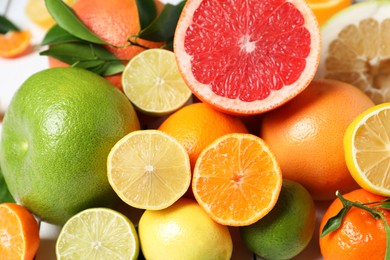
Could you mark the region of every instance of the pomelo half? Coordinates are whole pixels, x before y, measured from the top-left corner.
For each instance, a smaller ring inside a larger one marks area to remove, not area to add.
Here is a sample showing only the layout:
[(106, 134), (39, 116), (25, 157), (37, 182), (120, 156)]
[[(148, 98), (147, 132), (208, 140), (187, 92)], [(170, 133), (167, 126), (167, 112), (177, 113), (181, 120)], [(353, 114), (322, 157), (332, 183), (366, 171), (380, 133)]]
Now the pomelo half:
[(308, 84), (314, 76), (318, 64), (320, 48), (320, 34), (317, 20), (305, 1), (291, 0), (269, 0), (259, 1), (255, 0), (239, 1), (188, 0), (184, 7), (175, 32), (174, 49), (179, 69), (185, 81), (196, 96), (203, 101), (226, 113), (241, 115), (258, 114), (268, 111), (283, 104), (301, 92)]

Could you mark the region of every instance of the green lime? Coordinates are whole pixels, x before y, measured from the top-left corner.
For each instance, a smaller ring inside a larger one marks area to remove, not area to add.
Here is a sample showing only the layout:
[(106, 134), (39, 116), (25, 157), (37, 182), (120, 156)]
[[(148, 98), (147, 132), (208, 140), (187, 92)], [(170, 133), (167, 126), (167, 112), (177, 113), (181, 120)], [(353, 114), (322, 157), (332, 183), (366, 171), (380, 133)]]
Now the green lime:
[(305, 249), (313, 235), (315, 227), (315, 207), (314, 202), (308, 191), (300, 183), (284, 179), (281, 191), (277, 202), (273, 209), (263, 218), (251, 225), (240, 227), (240, 234), (243, 241), (250, 251), (263, 258), (268, 259), (291, 259)]
[(121, 259), (137, 259), (139, 252), (139, 240), (134, 225), (126, 216), (119, 212), (105, 208), (91, 208), (81, 212), (69, 219), (61, 230), (56, 243), (56, 253), (57, 259), (87, 259), (91, 260), (96, 259), (102, 260)]
[(139, 128), (139, 123), (135, 111), (126, 96), (105, 79), (91, 72), (82, 69), (72, 68), (55, 68), (41, 71), (33, 75), (25, 81), (15, 94), (6, 112), (3, 123), (0, 150), (0, 161), (4, 176), (9, 189), (15, 200), (26, 207), (44, 221), (55, 224), (64, 224), (66, 220), (78, 212), (86, 208), (110, 205), (118, 199), (107, 180), (106, 163), (109, 151), (116, 142), (128, 133)]

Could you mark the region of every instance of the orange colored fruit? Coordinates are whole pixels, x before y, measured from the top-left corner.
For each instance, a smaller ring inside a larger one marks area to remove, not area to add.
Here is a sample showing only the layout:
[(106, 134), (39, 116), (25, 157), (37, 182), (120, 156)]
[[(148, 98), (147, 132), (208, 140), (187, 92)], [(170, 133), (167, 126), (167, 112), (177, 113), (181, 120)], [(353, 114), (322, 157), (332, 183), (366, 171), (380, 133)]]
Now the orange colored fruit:
[(267, 214), (275, 205), (279, 196), (282, 184), (282, 174), (275, 157), (265, 142), (260, 138), (252, 134), (235, 133), (225, 135), (217, 139), (205, 148), (199, 156), (195, 166), (193, 174), (192, 187), (195, 198), (203, 209), (217, 222), (223, 225), (234, 226), (244, 226), (252, 224), (256, 222)]
[(189, 0), (184, 7), (177, 25), (174, 42), (174, 48), (179, 68), (185, 81), (199, 99), (227, 113), (244, 115), (261, 113), (275, 108), (283, 104), (305, 89), (315, 74), (319, 60), (320, 44), (320, 34), (317, 21), (313, 13), (304, 1), (283, 1), (279, 0), (247, 1), (233, 1), (225, 2), (206, 0)]
[(344, 134), (349, 124), (362, 112), (375, 104), (362, 91), (349, 84), (331, 80), (314, 80), (306, 90), (285, 105), (264, 115), (260, 131), (260, 135), (267, 143), (277, 158), (285, 178), (297, 181), (307, 188), (315, 200), (330, 200), (334, 198), (336, 190), (345, 193), (358, 187), (347, 168), (344, 155), (343, 142)]
[[(367, 211), (353, 206), (345, 216), (339, 229), (333, 231), (319, 240), (322, 257), (326, 260), (332, 260), (336, 259), (351, 260), (385, 259), (386, 243), (386, 234), (382, 220), (380, 218), (376, 219)], [(358, 189), (342, 196), (348, 200), (361, 203), (373, 202), (385, 199), (385, 197), (375, 195), (363, 189)], [(334, 216), (342, 209), (342, 202), (337, 198), (332, 203), (325, 212), (320, 225), (320, 234), (325, 224), (330, 218)], [(385, 218), (387, 223), (390, 224), (390, 211), (380, 208), (376, 209), (382, 213)], [(371, 208), (374, 205), (366, 205)]]
[(30, 42), (31, 36), (30, 32), (28, 30), (25, 30), (21, 31), (9, 31), (8, 33), (4, 34), (0, 34), (0, 57), (7, 58), (11, 58), (22, 55), (22, 54), (26, 52), (30, 46)]
[(229, 133), (248, 133), (247, 128), (241, 120), (233, 116), (227, 115), (214, 109), (210, 106), (204, 103), (198, 102), (200, 103), (194, 103), (184, 107), (172, 114), (160, 125), (158, 129), (169, 134), (175, 138), (184, 146), (190, 157), (191, 168), (193, 169), (199, 155), (203, 149), (217, 138)]
[(38, 223), (32, 214), (27, 209), (20, 205), (13, 203), (2, 203), (0, 206), (0, 259), (18, 259), (29, 260), (33, 259), (36, 254), (40, 244), (39, 229)]
[(320, 25), (324, 24), (327, 20), (340, 11), (347, 7), (351, 5), (353, 1), (351, 0), (306, 0), (306, 1), (314, 13), (317, 18), (319, 25)]

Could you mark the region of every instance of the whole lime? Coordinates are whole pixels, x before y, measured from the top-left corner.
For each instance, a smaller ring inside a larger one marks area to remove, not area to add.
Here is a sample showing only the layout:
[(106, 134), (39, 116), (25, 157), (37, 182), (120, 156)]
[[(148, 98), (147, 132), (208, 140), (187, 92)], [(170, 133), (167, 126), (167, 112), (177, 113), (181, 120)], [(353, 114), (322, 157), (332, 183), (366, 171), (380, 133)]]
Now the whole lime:
[(108, 81), (94, 73), (82, 69), (72, 68), (56, 68), (41, 71), (28, 78), (16, 92), (6, 112), (3, 123), (0, 150), (0, 161), (6, 183), (15, 200), (23, 205), (44, 221), (55, 224), (64, 224), (66, 220), (81, 210), (91, 207), (110, 205), (118, 198), (110, 186), (106, 174), (106, 163), (108, 154), (113, 145), (121, 138), (128, 133), (139, 128), (139, 122), (136, 114), (128, 99)]
[(281, 191), (277, 202), (273, 209), (263, 218), (251, 225), (240, 227), (240, 234), (243, 241), (250, 251), (254, 252), (257, 255), (266, 259), (291, 259), (305, 249), (314, 234), (315, 224), (315, 207), (313, 199), (307, 190), (300, 183), (290, 180), (284, 179)]
[(194, 199), (181, 198), (171, 206), (162, 210), (146, 210), (141, 217), (138, 228), (140, 242), (143, 254), (146, 259), (196, 260), (200, 259), (204, 260), (211, 259), (231, 259), (233, 248), (232, 240), (228, 228), (213, 221)]

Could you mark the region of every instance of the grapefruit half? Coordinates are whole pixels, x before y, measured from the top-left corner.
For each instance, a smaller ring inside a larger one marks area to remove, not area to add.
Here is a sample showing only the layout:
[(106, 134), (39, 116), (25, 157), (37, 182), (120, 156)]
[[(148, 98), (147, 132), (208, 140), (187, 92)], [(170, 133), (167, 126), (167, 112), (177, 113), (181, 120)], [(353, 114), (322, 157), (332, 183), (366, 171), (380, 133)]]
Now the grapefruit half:
[(174, 49), (179, 69), (185, 81), (194, 94), (201, 100), (224, 112), (239, 115), (259, 114), (275, 108), (283, 104), (304, 90), (315, 74), (318, 65), (321, 41), (318, 23), (313, 13), (304, 0), (244, 0), (229, 1), (223, 0), (188, 0), (184, 7), (176, 28), (174, 43)]

